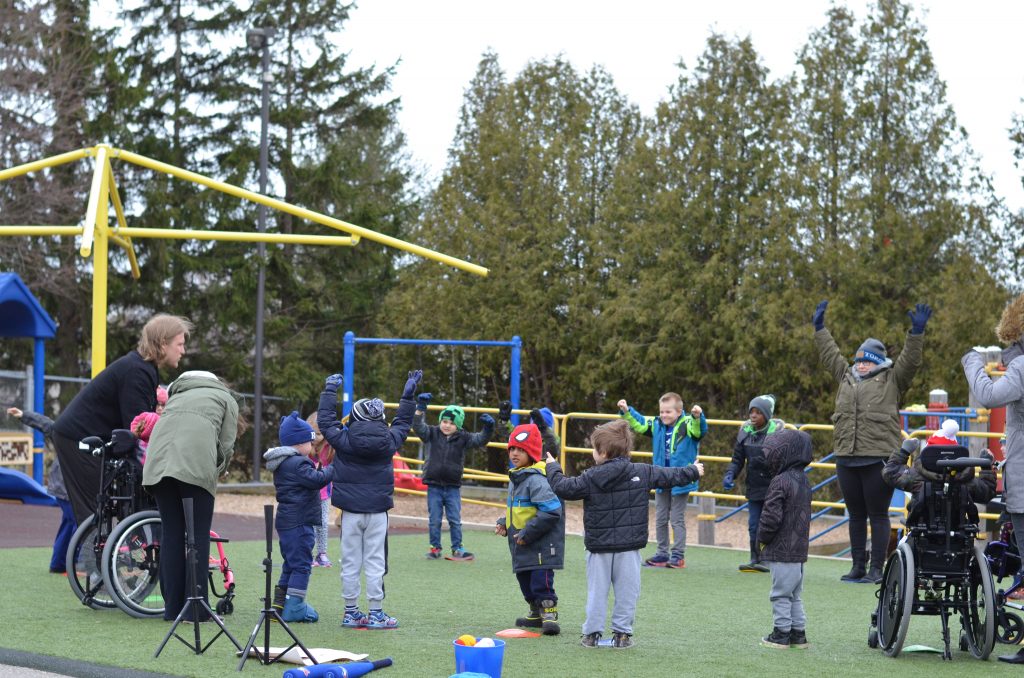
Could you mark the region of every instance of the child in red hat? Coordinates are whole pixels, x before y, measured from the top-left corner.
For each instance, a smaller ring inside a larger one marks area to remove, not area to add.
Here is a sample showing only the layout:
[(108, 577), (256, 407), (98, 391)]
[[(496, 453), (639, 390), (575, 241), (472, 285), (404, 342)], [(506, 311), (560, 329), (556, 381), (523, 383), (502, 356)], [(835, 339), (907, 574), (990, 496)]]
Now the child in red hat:
[(495, 533), (507, 537), (513, 566), (522, 593), (530, 609), (526, 617), (517, 619), (516, 626), (540, 628), (545, 635), (556, 635), (561, 631), (557, 621), (557, 596), (553, 586), (554, 570), (563, 568), (565, 532), (565, 520), (562, 504), (548, 483), (545, 465), (541, 460), (544, 449), (553, 454), (558, 448), (553, 432), (537, 409), (531, 415), (532, 423), (519, 425), (512, 432), (508, 441), (510, 468), (506, 514), (497, 521)]

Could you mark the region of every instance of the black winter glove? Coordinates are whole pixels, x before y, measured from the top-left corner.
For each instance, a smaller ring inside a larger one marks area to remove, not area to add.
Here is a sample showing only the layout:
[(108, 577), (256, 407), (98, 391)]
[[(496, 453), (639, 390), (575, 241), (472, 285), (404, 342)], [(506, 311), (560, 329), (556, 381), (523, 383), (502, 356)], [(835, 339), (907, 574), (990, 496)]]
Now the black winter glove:
[(506, 421), (510, 420), (513, 407), (511, 401), (505, 400), (500, 403), (499, 407), (498, 416), (499, 420)]
[(544, 418), (539, 409), (534, 408), (530, 412), (530, 418), (531, 422), (537, 426), (539, 430), (543, 430), (547, 427), (547, 423)]

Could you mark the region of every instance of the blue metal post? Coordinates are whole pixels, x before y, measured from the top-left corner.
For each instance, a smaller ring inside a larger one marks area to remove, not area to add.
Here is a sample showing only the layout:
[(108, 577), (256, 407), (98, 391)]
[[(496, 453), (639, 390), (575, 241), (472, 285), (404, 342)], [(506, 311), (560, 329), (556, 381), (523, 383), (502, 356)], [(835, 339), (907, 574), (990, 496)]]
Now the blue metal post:
[[(37, 337), (34, 341), (33, 363), (34, 379), (33, 407), (35, 412), (44, 413), (44, 383), (45, 357), (44, 340)], [(38, 483), (43, 484), (43, 455), (42, 451), (33, 453), (33, 477)], [(33, 436), (33, 445), (35, 449), (40, 450), (44, 447), (44, 438), (42, 432), (34, 429)]]
[(344, 336), (343, 369), (344, 385), (342, 407), (342, 417), (347, 416), (351, 409), (354, 397), (354, 383), (355, 341), (355, 334), (351, 331), (347, 331)]
[[(512, 336), (512, 343), (510, 369), (510, 399), (514, 409), (520, 409), (520, 375), (521, 369), (520, 365), (521, 349), (522, 343), (519, 335)], [(511, 423), (515, 425), (519, 424), (518, 415), (513, 414)]]

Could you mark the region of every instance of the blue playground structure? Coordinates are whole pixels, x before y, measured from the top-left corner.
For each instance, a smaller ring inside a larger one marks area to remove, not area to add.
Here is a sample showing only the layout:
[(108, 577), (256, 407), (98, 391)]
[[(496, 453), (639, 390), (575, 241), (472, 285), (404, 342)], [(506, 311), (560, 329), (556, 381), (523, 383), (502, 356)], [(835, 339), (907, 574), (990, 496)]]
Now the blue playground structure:
[[(358, 337), (351, 331), (347, 331), (344, 336), (343, 364), (344, 390), (342, 402), (342, 416), (348, 416), (354, 401), (354, 383), (356, 344), (379, 344), (433, 346), (507, 347), (511, 348), (510, 369), (510, 400), (515, 410), (520, 408), (520, 364), (522, 343), (519, 336), (513, 336), (510, 341), (487, 341), (432, 339), (370, 338)], [(512, 423), (518, 424), (518, 416), (513, 414)]]

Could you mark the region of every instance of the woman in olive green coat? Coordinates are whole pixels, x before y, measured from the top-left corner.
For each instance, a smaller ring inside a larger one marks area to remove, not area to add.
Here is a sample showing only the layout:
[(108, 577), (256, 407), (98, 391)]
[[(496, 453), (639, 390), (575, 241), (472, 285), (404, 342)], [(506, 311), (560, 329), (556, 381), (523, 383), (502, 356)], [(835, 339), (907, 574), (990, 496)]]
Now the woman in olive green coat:
[[(888, 356), (884, 344), (875, 338), (862, 342), (851, 367), (824, 325), (824, 316), (828, 301), (821, 301), (813, 317), (816, 344), (822, 364), (839, 384), (832, 421), (834, 428), (834, 450), (837, 475), (849, 516), (848, 525), (853, 565), (849, 573), (840, 578), (845, 582), (880, 583), (890, 533), (889, 508), (894, 489), (882, 479), (882, 469), (888, 456), (901, 445), (902, 433), (899, 406), (922, 362), (924, 330), (932, 311), (928, 304), (918, 304), (909, 314), (912, 324), (903, 349), (894, 363)], [(871, 528), (870, 567), (866, 570), (867, 523), (870, 518)]]
[[(225, 471), (232, 452), (237, 430), (238, 406), (230, 390), (211, 372), (190, 371), (184, 373), (170, 385), (167, 406), (151, 435), (143, 472), (143, 483), (155, 497), (161, 517), (162, 531), (159, 571), (161, 589), (165, 604), (164, 620), (174, 620), (182, 610), (185, 600), (193, 592), (186, 590), (185, 523), (182, 498), (193, 499), (195, 541), (197, 553), (195, 581), (201, 584), (203, 598), (207, 599), (207, 573), (210, 544), (209, 537), (218, 478)], [(184, 620), (192, 621), (192, 610), (185, 610)]]

